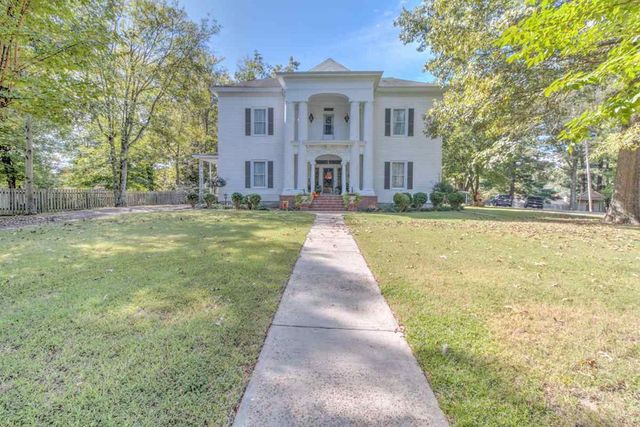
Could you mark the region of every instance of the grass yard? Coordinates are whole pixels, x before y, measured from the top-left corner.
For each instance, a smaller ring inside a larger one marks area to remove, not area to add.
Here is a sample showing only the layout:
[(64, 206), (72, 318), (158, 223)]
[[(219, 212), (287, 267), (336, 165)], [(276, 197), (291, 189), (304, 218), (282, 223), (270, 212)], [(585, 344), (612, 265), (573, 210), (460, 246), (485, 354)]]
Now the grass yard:
[(640, 425), (640, 230), (602, 225), (597, 219), (545, 213), (491, 209), (468, 209), (462, 212), (398, 214), (350, 214), (347, 220), (390, 305), (406, 328), (406, 336), (437, 395), (442, 408), (455, 425), (511, 426), (532, 425), (576, 426), (607, 425), (625, 426)]
[(223, 425), (229, 422), (254, 364), (288, 276), (313, 219), (311, 215), (274, 212), (181, 211), (172, 213), (134, 214), (103, 220), (95, 220), (0, 232), (0, 425)]

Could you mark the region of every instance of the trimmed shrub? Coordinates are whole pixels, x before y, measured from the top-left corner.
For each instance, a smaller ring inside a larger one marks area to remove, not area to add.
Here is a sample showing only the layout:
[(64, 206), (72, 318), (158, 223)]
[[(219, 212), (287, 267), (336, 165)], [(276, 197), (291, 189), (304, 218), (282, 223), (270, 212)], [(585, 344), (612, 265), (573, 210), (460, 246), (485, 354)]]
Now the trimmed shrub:
[(465, 200), (465, 195), (460, 192), (453, 192), (449, 194), (446, 196), (450, 206), (454, 209), (459, 210), (464, 202)]
[(186, 196), (186, 201), (190, 204), (192, 208), (195, 208), (198, 202), (199, 197), (198, 193), (194, 192), (189, 192)]
[(413, 205), (413, 198), (412, 194), (408, 192), (404, 192), (403, 194), (407, 195), (409, 199), (410, 203), (410, 206)]
[(450, 184), (446, 182), (439, 182), (434, 185), (433, 190), (435, 192), (440, 192), (446, 194), (451, 193), (455, 191), (455, 188)]
[(413, 195), (413, 205), (414, 207), (419, 209), (420, 208), (428, 201), (428, 197), (426, 193), (420, 192), (418, 192)]
[(204, 195), (203, 199), (207, 207), (207, 208), (211, 208), (213, 205), (218, 203), (218, 200), (216, 196), (212, 193), (208, 193)]
[(250, 210), (257, 209), (259, 206), (261, 201), (261, 197), (259, 194), (253, 193), (252, 194), (248, 194), (245, 198), (245, 202)]
[(445, 197), (445, 193), (438, 191), (434, 191), (430, 193), (430, 199), (432, 204), (434, 208), (437, 208), (441, 206), (444, 202)]
[(243, 202), (244, 198), (242, 194), (238, 192), (234, 192), (231, 196), (231, 200), (235, 209), (240, 209), (241, 206)]
[(409, 196), (406, 195), (408, 194), (402, 193), (396, 193), (393, 198), (394, 203), (396, 210), (400, 212), (404, 212), (409, 208), (411, 204), (411, 200)]

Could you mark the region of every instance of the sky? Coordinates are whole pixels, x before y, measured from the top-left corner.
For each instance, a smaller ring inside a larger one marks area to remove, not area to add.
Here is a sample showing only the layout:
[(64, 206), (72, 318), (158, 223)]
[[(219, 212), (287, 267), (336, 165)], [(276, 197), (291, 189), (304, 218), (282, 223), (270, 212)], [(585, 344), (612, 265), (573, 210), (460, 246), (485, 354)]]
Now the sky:
[(301, 61), (300, 70), (305, 71), (330, 57), (352, 70), (384, 71), (384, 76), (428, 82), (435, 80), (422, 70), (429, 54), (417, 51), (415, 45), (405, 45), (398, 39), (399, 29), (394, 27), (393, 22), (404, 7), (411, 9), (419, 0), (324, 0), (320, 1), (292, 0), (179, 0), (193, 20), (207, 18), (214, 19), (221, 27), (219, 34), (214, 37), (211, 44), (214, 54), (224, 59), (221, 65), (231, 73), (235, 71), (237, 62), (257, 49), (269, 64), (286, 64), (290, 55)]

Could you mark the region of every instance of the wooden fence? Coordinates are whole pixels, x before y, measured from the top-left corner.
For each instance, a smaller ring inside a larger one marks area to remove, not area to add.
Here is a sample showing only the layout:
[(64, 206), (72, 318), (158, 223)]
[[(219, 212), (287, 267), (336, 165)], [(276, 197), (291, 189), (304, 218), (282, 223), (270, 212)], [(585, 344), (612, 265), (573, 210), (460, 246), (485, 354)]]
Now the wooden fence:
[[(88, 209), (114, 206), (114, 195), (112, 191), (104, 190), (53, 189), (35, 189), (34, 194), (35, 211), (38, 213)], [(127, 192), (127, 206), (185, 204), (186, 193), (181, 191), (165, 191), (161, 192)], [(0, 215), (18, 215), (27, 213), (26, 190), (22, 189), (10, 189), (0, 188)]]

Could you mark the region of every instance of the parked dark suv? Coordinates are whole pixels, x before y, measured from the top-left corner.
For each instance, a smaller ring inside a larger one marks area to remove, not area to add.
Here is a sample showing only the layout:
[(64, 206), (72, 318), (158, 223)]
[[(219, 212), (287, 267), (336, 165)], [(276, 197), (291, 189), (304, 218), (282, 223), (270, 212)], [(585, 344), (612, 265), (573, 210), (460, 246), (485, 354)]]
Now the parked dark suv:
[(528, 196), (526, 199), (524, 206), (526, 208), (530, 208), (543, 209), (544, 200), (542, 197), (534, 196)]
[(512, 205), (512, 201), (511, 197), (507, 194), (500, 194), (495, 197), (493, 204), (498, 207), (511, 207)]

